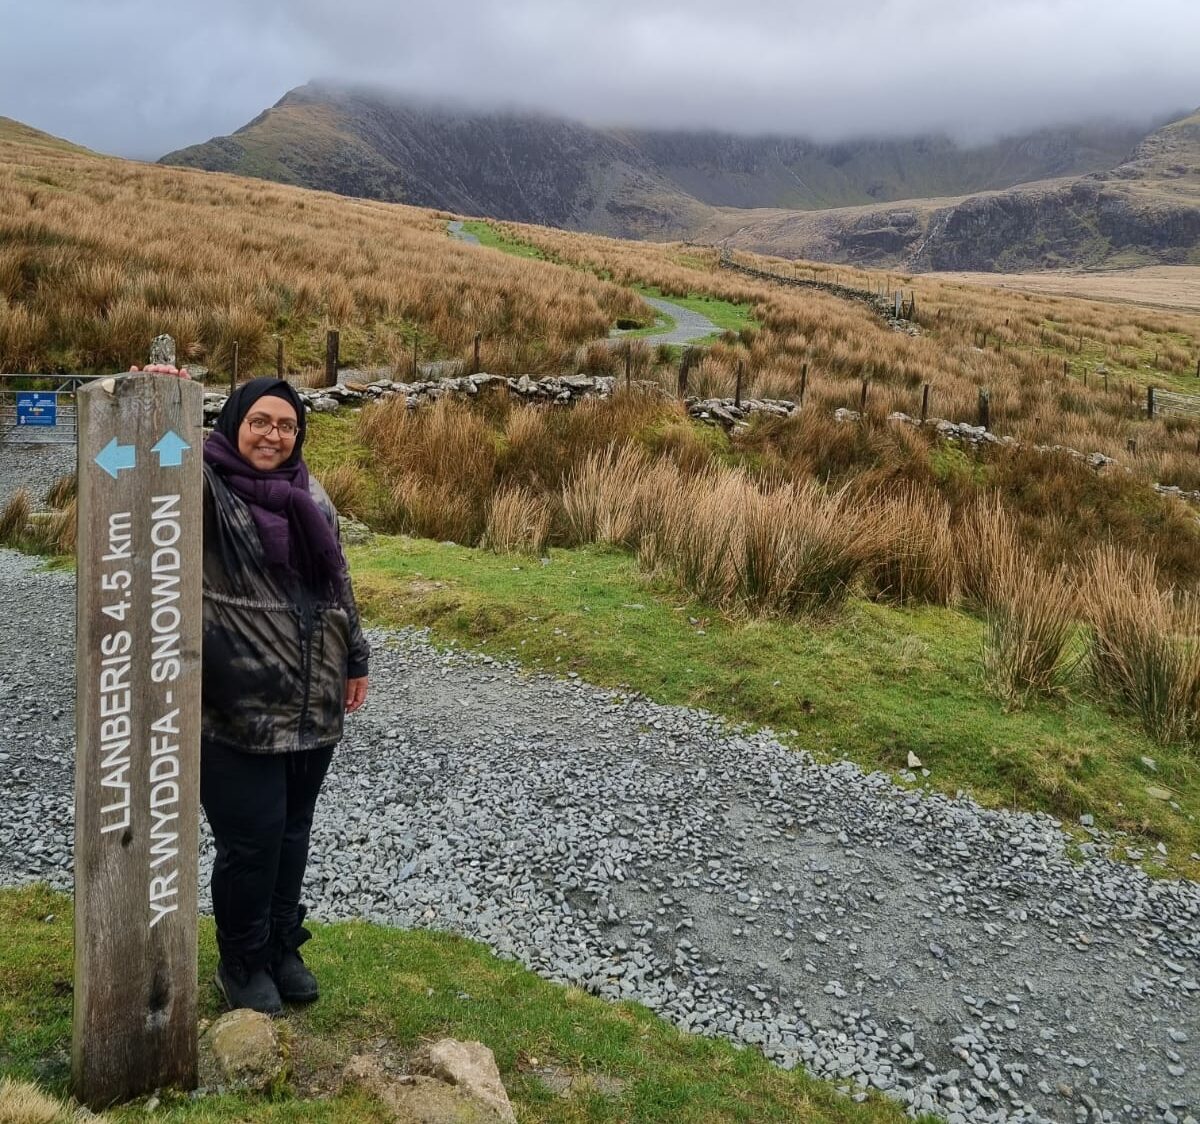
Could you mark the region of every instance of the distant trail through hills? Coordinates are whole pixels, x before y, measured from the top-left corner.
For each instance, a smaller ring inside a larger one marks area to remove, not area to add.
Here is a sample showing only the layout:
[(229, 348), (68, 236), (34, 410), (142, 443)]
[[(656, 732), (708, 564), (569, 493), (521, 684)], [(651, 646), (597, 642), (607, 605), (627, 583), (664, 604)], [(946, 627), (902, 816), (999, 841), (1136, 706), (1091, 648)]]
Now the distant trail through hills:
[(464, 230), (464, 225), (462, 220), (453, 220), (449, 222), (448, 229), (452, 237), (467, 244), (480, 245), (480, 241), (477, 235)]
[[(614, 345), (627, 338), (635, 338), (651, 346), (662, 344), (671, 345), (687, 345), (718, 333), (720, 329), (709, 319), (702, 314), (662, 298), (642, 296), (641, 299), (662, 313), (674, 320), (674, 327), (661, 332), (634, 336), (632, 332), (615, 329), (604, 342)], [(468, 244), (481, 245), (479, 238), (474, 234), (464, 229), (462, 220), (453, 220), (448, 223), (448, 231), (451, 237)]]

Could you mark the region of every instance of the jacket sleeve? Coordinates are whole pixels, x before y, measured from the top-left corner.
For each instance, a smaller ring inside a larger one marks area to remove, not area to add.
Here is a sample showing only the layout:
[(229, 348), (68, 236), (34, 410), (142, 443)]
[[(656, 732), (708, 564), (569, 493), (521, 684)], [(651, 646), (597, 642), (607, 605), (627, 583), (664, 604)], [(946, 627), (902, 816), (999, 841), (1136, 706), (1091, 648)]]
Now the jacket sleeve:
[[(348, 678), (360, 678), (368, 675), (370, 649), (362, 630), (359, 613), (353, 591), (348, 565), (343, 566), (338, 582), (337, 596), (348, 617), (350, 631), (347, 673)], [(313, 477), (311, 487), (318, 504), (328, 519), (340, 545), (341, 541), (340, 525), (336, 509), (321, 485)]]

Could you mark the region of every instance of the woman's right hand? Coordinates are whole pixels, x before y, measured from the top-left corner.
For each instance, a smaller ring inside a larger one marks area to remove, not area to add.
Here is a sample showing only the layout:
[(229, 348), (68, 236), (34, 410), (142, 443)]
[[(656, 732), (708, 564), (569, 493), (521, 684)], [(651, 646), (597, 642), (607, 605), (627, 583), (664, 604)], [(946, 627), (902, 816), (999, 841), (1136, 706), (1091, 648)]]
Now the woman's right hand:
[(149, 364), (141, 368), (135, 365), (131, 366), (130, 373), (146, 373), (167, 375), (187, 379), (191, 378), (186, 368), (180, 368), (167, 364)]

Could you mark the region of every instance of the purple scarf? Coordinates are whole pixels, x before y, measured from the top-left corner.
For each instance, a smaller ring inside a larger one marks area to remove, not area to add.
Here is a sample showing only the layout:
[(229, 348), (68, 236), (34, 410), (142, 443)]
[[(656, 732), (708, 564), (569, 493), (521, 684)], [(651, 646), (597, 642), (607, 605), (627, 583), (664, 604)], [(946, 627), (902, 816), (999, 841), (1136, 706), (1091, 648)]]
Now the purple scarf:
[(320, 595), (336, 594), (345, 561), (338, 539), (309, 492), (309, 472), (302, 459), (291, 465), (264, 472), (250, 465), (222, 433), (214, 431), (204, 443), (203, 458), (234, 493), (247, 503), (262, 544), (266, 561), (270, 567), (292, 571), (304, 581), (311, 591)]

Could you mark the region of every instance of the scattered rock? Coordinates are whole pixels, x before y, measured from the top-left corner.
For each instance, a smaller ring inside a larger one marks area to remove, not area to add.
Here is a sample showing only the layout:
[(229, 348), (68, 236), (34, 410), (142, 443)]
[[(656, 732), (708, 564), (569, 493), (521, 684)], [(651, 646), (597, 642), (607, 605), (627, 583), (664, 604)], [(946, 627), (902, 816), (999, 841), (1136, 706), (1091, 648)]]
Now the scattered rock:
[(260, 1091), (278, 1090), (287, 1079), (289, 1071), (288, 1053), (281, 1039), (277, 1026), (269, 1016), (249, 1009), (236, 1009), (220, 1017), (210, 1028), (205, 1037), (217, 1065), (229, 1084)]
[(515, 1122), (515, 1117), (496, 1064), (493, 1052), (483, 1043), (476, 1041), (464, 1042), (447, 1038), (423, 1047), (412, 1059), (411, 1066), (415, 1072), (429, 1075), (461, 1088), (483, 1103), (493, 1108), (501, 1119)]
[(501, 1115), (494, 1107), (477, 1099), (464, 1088), (446, 1083), (436, 1078), (419, 1075), (391, 1077), (375, 1057), (360, 1055), (351, 1059), (343, 1070), (343, 1087), (358, 1087), (374, 1097), (388, 1110), (393, 1124), (500, 1124), (515, 1120), (510, 1106), (508, 1116)]

